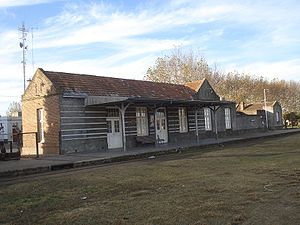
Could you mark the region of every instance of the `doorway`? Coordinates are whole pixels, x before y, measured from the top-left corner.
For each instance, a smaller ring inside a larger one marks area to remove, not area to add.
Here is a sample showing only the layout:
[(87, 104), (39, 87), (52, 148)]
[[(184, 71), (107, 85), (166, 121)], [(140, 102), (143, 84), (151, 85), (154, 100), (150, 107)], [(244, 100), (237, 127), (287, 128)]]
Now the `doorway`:
[(122, 139), (121, 124), (120, 118), (107, 118), (107, 137), (108, 149), (121, 148), (123, 147)]
[(168, 141), (168, 135), (167, 124), (166, 113), (166, 109), (164, 108), (159, 108), (156, 110), (155, 117), (155, 122), (156, 138), (158, 143), (167, 143)]

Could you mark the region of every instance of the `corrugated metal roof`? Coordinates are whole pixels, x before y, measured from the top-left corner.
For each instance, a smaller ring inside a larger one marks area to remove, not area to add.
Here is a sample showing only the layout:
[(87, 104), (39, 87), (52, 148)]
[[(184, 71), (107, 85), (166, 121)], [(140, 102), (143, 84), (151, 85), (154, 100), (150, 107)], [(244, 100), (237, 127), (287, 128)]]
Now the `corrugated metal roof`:
[(41, 69), (44, 73), (54, 85), (58, 90), (65, 91), (84, 92), (91, 96), (106, 96), (138, 98), (163, 99), (188, 100), (192, 100), (195, 93), (195, 91), (188, 87), (183, 85), (179, 85), (166, 83), (162, 83), (146, 81), (126, 79), (108, 77), (91, 75), (67, 73), (61, 72), (45, 71)]

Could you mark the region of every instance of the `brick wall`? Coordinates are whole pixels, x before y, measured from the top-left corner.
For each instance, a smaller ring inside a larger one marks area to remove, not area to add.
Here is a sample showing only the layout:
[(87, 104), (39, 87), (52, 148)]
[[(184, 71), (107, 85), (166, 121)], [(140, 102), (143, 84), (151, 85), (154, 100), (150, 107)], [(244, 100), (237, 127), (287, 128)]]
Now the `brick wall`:
[[(37, 132), (37, 109), (43, 109), (43, 113), (44, 141), (39, 143), (39, 154), (59, 154), (59, 142), (60, 120), (60, 107), (59, 109), (60, 95), (56, 91), (51, 82), (43, 75), (42, 71), (38, 70), (37, 71), (28, 87), (25, 92), (22, 98), (22, 133), (33, 132)], [(23, 134), (23, 142), (22, 155), (32, 155), (36, 154), (36, 149), (35, 138), (34, 134)]]

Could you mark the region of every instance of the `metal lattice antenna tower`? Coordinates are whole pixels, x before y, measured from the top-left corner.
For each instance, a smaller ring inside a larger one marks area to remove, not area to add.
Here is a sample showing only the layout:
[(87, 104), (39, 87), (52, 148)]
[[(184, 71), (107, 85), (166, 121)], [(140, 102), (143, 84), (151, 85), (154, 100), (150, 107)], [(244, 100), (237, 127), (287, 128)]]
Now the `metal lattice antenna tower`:
[(26, 30), (24, 22), (22, 23), (22, 27), (18, 27), (20, 28), (17, 30), (21, 31), (21, 39), (20, 37), (21, 41), (19, 45), (21, 49), (22, 47), (22, 59), (21, 63), (23, 64), (23, 76), (24, 84), (23, 82), (24, 87), (24, 91), (25, 93), (26, 85), (26, 53), (28, 46), (26, 46), (26, 41), (28, 30)]

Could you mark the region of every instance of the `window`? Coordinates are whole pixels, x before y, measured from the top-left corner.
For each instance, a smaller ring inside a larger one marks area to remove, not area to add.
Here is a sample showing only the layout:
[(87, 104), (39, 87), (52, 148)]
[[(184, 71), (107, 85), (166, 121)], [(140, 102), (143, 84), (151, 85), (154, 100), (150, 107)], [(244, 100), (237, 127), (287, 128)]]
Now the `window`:
[(107, 108), (107, 113), (108, 113), (107, 117), (119, 117), (119, 109), (117, 108)]
[(158, 118), (165, 118), (165, 109), (157, 109), (156, 116)]
[(119, 120), (116, 120), (115, 119), (114, 124), (115, 133), (119, 133), (120, 131), (120, 124)]
[(211, 117), (211, 109), (209, 108), (204, 108), (204, 114), (205, 126), (205, 130), (212, 130)]
[(227, 129), (231, 129), (231, 121), (230, 108), (225, 108), (225, 128)]
[(188, 128), (187, 127), (187, 113), (186, 108), (180, 108), (178, 109), (179, 117), (179, 129), (181, 133), (183, 132), (187, 132)]
[(44, 116), (43, 109), (37, 109), (37, 124), (38, 140), (40, 142), (44, 142), (44, 127), (43, 123), (44, 119), (43, 120)]
[(136, 119), (137, 135), (140, 136), (147, 136), (148, 134), (148, 121), (147, 108), (145, 107), (137, 107), (136, 110)]
[(276, 112), (276, 122), (279, 123), (280, 121), (279, 112)]
[(110, 120), (108, 121), (107, 122), (107, 130), (108, 128), (107, 132), (109, 133), (112, 133), (112, 121)]

